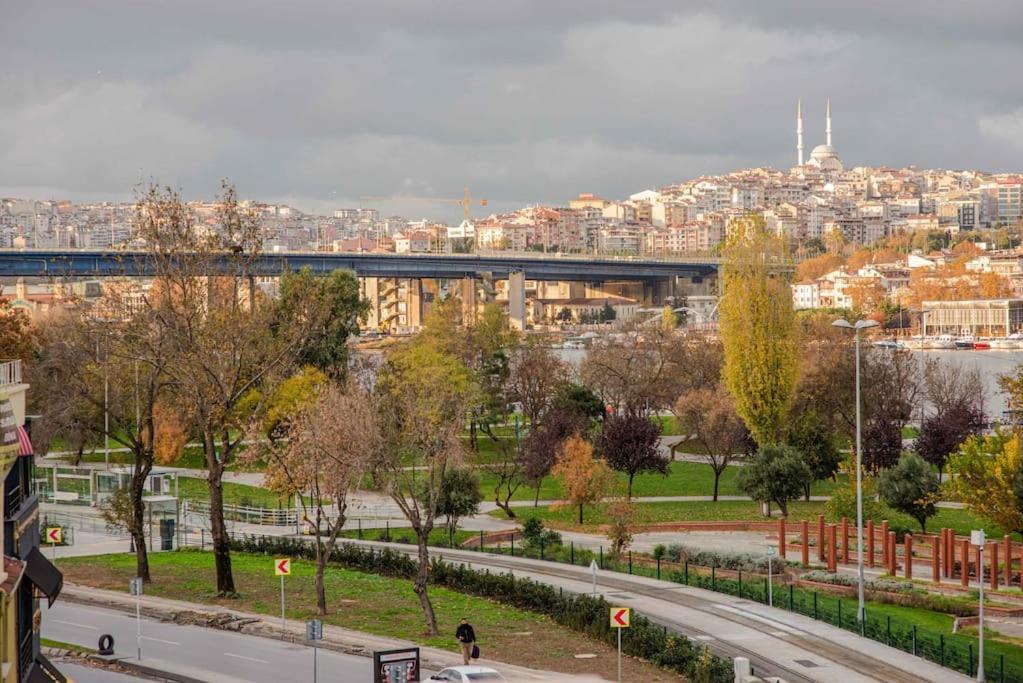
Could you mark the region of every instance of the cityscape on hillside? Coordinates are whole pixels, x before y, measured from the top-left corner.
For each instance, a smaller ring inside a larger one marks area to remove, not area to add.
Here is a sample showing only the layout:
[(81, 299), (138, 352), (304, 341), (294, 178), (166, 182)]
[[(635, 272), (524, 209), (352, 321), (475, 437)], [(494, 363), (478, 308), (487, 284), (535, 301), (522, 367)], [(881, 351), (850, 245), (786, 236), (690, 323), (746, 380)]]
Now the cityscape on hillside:
[[(828, 239), (839, 239), (845, 244), (869, 246), (888, 237), (942, 232), (953, 239), (963, 231), (1017, 228), (1023, 218), (1023, 173), (988, 173), (981, 170), (961, 170), (873, 167), (865, 163), (845, 166), (833, 142), (831, 99), (826, 103), (826, 139), (804, 158), (803, 107), (797, 104), (794, 166), (790, 169), (750, 168), (719, 176), (700, 177), (631, 194), (626, 198), (606, 198), (583, 192), (559, 205), (531, 205), (510, 213), (468, 218), (474, 203), (465, 192), (466, 221), (450, 226), (426, 218), (380, 215), (370, 201), (365, 206), (336, 208), (331, 216), (312, 215), (292, 206), (250, 202), (265, 224), (265, 247), (272, 251), (392, 251), (398, 253), (465, 250), (474, 237), (478, 249), (633, 255), (666, 255), (713, 252), (723, 240), (730, 219), (761, 211), (771, 231), (808, 250), (823, 251)], [(67, 200), (3, 198), (0, 204), (0, 247), (99, 249), (132, 244), (132, 203), (73, 204)], [(216, 207), (208, 202), (189, 202), (198, 221), (212, 221)], [(999, 242), (1010, 239), (1002, 232)]]
[(0, 591), (0, 683), (1023, 683), (1023, 70), (1023, 3), (1019, 1), (833, 3), (802, 0), (622, 1), (223, 0), (14, 2), (0, 12)]
[[(457, 225), (401, 216), (382, 216), (371, 205), (336, 209), (331, 216), (311, 215), (291, 206), (248, 201), (243, 204), (258, 215), (267, 252), (424, 253), (530, 253), (680, 258), (718, 253), (732, 222), (754, 212), (762, 216), (768, 231), (786, 240), (801, 262), (792, 291), (796, 309), (830, 308), (896, 312), (900, 326), (923, 335), (1007, 336), (1021, 331), (1021, 320), (996, 325), (941, 321), (928, 325), (905, 311), (923, 309), (925, 301), (1001, 299), (1023, 296), (1023, 257), (1015, 250), (1023, 236), (1023, 174), (984, 171), (853, 166), (847, 170), (833, 142), (831, 100), (825, 106), (825, 141), (804, 157), (803, 105), (796, 104), (795, 165), (786, 171), (763, 168), (742, 169), (726, 175), (701, 177), (631, 194), (622, 200), (581, 193), (562, 204), (527, 206), (511, 213), (471, 216), (480, 210), (465, 189), (464, 220)], [(133, 203), (75, 204), (65, 200), (0, 199), (0, 249), (130, 249), (144, 246), (133, 232)], [(571, 287), (530, 289), (529, 324), (604, 322), (606, 305), (620, 323), (656, 302), (626, 290)], [(30, 310), (55, 304), (67, 289), (46, 282), (8, 286), (3, 296)], [(408, 299), (405, 283), (395, 283), (395, 315), (371, 315), (369, 330), (390, 331), (416, 328), (423, 316), (397, 312), (399, 302)], [(716, 291), (703, 286), (685, 292), (695, 320), (712, 323)], [(215, 227), (218, 205), (194, 200), (187, 204), (197, 224)], [(502, 283), (495, 288), (498, 300), (508, 299)], [(78, 289), (97, 295), (99, 289), (79, 284)]]

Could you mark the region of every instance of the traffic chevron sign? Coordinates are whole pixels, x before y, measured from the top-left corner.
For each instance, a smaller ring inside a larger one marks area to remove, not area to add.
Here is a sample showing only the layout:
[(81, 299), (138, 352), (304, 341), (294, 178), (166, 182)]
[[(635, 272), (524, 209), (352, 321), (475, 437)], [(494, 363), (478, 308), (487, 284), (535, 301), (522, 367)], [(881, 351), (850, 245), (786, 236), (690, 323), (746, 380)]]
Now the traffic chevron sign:
[(610, 627), (619, 629), (624, 628), (629, 628), (630, 624), (631, 608), (624, 608), (612, 607), (610, 610)]
[(279, 558), (274, 560), (274, 565), (275, 575), (280, 576), (289, 576), (291, 573), (291, 560), (288, 558)]
[(46, 542), (52, 544), (62, 544), (62, 527), (48, 527), (46, 530)]

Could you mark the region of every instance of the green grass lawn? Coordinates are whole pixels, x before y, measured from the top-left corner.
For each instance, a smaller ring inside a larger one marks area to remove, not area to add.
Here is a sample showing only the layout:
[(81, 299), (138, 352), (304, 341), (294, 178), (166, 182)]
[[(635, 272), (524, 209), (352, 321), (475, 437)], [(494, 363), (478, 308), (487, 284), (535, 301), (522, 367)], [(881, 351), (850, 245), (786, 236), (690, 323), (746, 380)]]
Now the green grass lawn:
[[(710, 496), (713, 492), (713, 471), (709, 465), (695, 462), (677, 461), (670, 463), (668, 475), (652, 474), (636, 475), (633, 486), (633, 495), (638, 497), (653, 496)], [(742, 495), (734, 481), (739, 468), (730, 466), (722, 473), (719, 485), (719, 495)], [(548, 476), (541, 483), (540, 500), (553, 500), (562, 498), (561, 487), (557, 480)], [(482, 467), (479, 471), (484, 500), (493, 500), (493, 490), (498, 478)], [(829, 480), (817, 482), (810, 488), (813, 495), (827, 495), (845, 479), (843, 474), (837, 483)], [(533, 500), (536, 494), (536, 487), (521, 486), (511, 500)], [(618, 479), (624, 491), (628, 479), (625, 475), (619, 475)]]
[[(429, 591), (437, 616), (440, 635), (426, 635), (423, 615), (410, 581), (330, 566), (325, 573), (328, 614), (321, 618), (327, 623), (382, 636), (404, 639), (451, 651), (458, 649), (453, 634), (460, 618), (470, 618), (487, 657), (542, 669), (595, 674), (614, 665), (614, 652), (610, 647), (559, 626), (547, 617), (433, 585)], [(153, 582), (146, 587), (147, 595), (211, 604), (276, 616), (280, 614), (280, 581), (273, 573), (272, 557), (232, 552), (233, 577), (240, 597), (233, 599), (216, 598), (212, 552), (180, 551), (150, 554)], [(134, 554), (66, 558), (60, 562), (66, 581), (124, 592), (136, 570)], [(299, 621), (315, 617), (314, 563), (296, 559), (292, 563), (292, 575), (285, 579), (286, 615)], [(632, 669), (626, 680), (677, 681), (681, 678), (629, 658)], [(577, 660), (571, 655), (583, 652), (597, 653), (595, 660)], [(590, 661), (589, 668), (580, 670), (579, 661)]]
[[(759, 505), (752, 501), (686, 502), (635, 503), (635, 524), (714, 520), (731, 521), (747, 520), (764, 521)], [(538, 517), (551, 527), (594, 532), (594, 526), (609, 523), (604, 506), (587, 506), (584, 510), (584, 526), (578, 526), (578, 507), (561, 507), (557, 509), (542, 506), (537, 508), (529, 507), (517, 508), (516, 513), (520, 521), (530, 517)], [(971, 530), (985, 526), (983, 522), (966, 510), (939, 508), (937, 514), (928, 522), (928, 530), (937, 530), (943, 527), (953, 527), (959, 535), (967, 535)], [(817, 514), (825, 514), (825, 502), (814, 502), (794, 501), (789, 504), (789, 521), (816, 520)], [(908, 518), (901, 515), (890, 520), (893, 524), (897, 521), (910, 528), (919, 528)], [(987, 525), (991, 537), (1001, 536), (1001, 531)], [(500, 509), (489, 514), (502, 519), (505, 515)]]
[[(390, 542), (414, 544), (417, 540), (415, 533), (409, 527), (385, 528), (370, 528), (366, 527), (361, 532), (357, 529), (346, 530), (341, 533), (341, 537), (374, 541), (383, 541), (389, 538)], [(478, 536), (478, 532), (456, 530), (453, 536), (449, 539), (448, 530), (441, 528), (435, 528), (431, 533), (428, 541), (429, 545), (437, 547), (457, 547), (469, 538)]]
[[(640, 503), (635, 504), (634, 524), (647, 524), (682, 521), (727, 520), (763, 520), (758, 504), (752, 501), (692, 502)], [(530, 517), (538, 517), (553, 528), (594, 531), (593, 526), (610, 522), (604, 506), (587, 506), (584, 510), (584, 526), (578, 526), (578, 508), (565, 506), (557, 509), (542, 506), (537, 508), (528, 507), (515, 509), (520, 521)], [(816, 515), (823, 512), (824, 502), (799, 502), (789, 503), (789, 519), (793, 521), (804, 519), (816, 519)], [(503, 518), (503, 513), (498, 510), (490, 514)]]
[[(225, 504), (272, 508), (287, 507), (291, 505), (290, 500), (280, 498), (276, 493), (264, 488), (230, 482), (224, 482), (223, 487), (224, 500)], [(180, 477), (178, 481), (179, 495), (182, 499), (202, 501), (208, 501), (209, 497), (207, 484), (205, 480), (192, 477)]]

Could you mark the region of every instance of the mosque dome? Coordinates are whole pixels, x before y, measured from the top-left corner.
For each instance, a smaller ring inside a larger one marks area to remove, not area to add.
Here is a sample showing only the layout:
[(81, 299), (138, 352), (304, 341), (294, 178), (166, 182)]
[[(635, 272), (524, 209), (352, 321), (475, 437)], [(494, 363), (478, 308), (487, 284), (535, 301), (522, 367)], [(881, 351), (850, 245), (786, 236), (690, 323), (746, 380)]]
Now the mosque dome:
[(837, 151), (830, 145), (824, 144), (826, 145), (819, 145), (814, 148), (811, 153), (811, 159), (815, 158), (819, 159), (837, 157)]
[(840, 172), (844, 169), (837, 152), (833, 146), (825, 144), (816, 146), (811, 153), (809, 163), (825, 171)]
[[(826, 173), (841, 173), (844, 169), (843, 165), (837, 151), (832, 145), (831, 107), (829, 98), (826, 108), (826, 144), (814, 147), (806, 164), (811, 167), (815, 167)], [(797, 155), (798, 165), (803, 167), (803, 128), (801, 102), (797, 102)]]

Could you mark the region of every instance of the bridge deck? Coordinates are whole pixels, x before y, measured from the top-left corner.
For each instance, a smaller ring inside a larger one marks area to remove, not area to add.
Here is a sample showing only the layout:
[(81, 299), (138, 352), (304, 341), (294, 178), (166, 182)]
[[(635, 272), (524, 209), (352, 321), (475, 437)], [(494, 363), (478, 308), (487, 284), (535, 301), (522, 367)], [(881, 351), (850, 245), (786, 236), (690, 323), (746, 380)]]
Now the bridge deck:
[[(703, 277), (716, 273), (720, 262), (714, 257), (696, 257), (676, 259), (659, 259), (652, 257), (522, 254), (411, 254), (312, 252), (273, 252), (257, 256), (255, 274), (268, 276), (305, 267), (317, 272), (347, 269), (365, 277), (412, 278), (452, 278), (473, 277), (488, 273), (501, 280), (513, 272), (524, 272), (528, 279), (570, 281), (647, 280), (671, 277)], [(0, 253), (0, 277), (79, 277), (150, 276), (154, 274), (153, 260), (145, 252), (68, 250), (22, 250), (2, 249)], [(225, 256), (223, 260), (211, 262), (210, 269), (215, 274), (229, 257)]]

